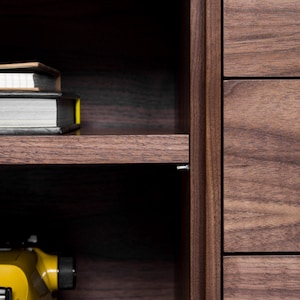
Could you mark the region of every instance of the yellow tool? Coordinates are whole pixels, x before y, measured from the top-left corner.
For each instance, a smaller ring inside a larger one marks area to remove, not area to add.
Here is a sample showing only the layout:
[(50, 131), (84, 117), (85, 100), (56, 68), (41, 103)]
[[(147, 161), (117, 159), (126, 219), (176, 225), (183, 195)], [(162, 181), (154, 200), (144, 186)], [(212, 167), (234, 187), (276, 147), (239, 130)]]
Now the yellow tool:
[(37, 247), (15, 249), (5, 248), (0, 249), (0, 300), (57, 300), (55, 292), (61, 289), (71, 289), (75, 288), (76, 278), (76, 271), (73, 257), (62, 257), (57, 255), (47, 254)]

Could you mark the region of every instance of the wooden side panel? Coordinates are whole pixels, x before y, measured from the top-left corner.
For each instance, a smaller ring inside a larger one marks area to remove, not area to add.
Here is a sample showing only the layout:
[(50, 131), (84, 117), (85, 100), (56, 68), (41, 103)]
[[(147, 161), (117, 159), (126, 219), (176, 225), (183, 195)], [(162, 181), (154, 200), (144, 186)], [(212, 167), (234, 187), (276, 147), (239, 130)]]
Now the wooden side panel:
[(224, 86), (224, 248), (226, 252), (245, 251), (300, 251), (300, 191), (299, 186), (300, 176), (300, 85), (298, 80), (254, 80), (252, 81), (225, 81)]
[(300, 2), (297, 0), (267, 0), (263, 1), (257, 0), (250, 1), (240, 0), (224, 0), (224, 76), (300, 76)]
[(221, 1), (217, 0), (206, 1), (206, 105), (206, 167), (206, 202), (205, 206), (206, 212), (206, 278), (206, 295), (205, 299), (212, 299), (217, 300), (221, 299), (221, 269), (220, 265), (221, 239), (221, 148), (221, 90), (222, 86), (221, 79), (221, 23), (220, 19), (221, 15)]
[(224, 300), (259, 300), (263, 299), (266, 300), (270, 299), (274, 300), (281, 299), (298, 300), (300, 293), (300, 256), (269, 256), (265, 257), (259, 256), (247, 256), (245, 257), (224, 257)]
[(190, 105), (191, 109), (190, 124), (190, 218), (190, 259), (191, 263), (190, 278), (190, 300), (205, 300), (205, 286), (206, 282), (205, 273), (205, 245), (204, 238), (206, 233), (205, 228), (205, 186), (206, 182), (205, 177), (205, 120), (205, 61), (205, 34), (204, 30), (205, 26), (205, 9), (204, 2), (199, 0), (190, 0), (190, 24), (191, 28), (190, 37)]

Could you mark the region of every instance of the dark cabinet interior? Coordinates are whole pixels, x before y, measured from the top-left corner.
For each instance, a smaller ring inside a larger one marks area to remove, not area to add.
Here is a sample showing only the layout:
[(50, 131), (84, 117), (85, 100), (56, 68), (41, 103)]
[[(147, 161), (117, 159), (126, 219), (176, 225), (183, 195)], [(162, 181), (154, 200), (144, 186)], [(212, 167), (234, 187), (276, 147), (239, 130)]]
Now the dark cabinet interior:
[(178, 123), (179, 101), (188, 101), (187, 97), (183, 100), (177, 99), (180, 92), (179, 83), (183, 49), (189, 46), (181, 43), (184, 35), (183, 16), (183, 4), (181, 0), (147, 1), (128, 0), (124, 1), (97, 1), (93, 0), (83, 1), (19, 1), (15, 0), (1, 4), (1, 34), (3, 42), (1, 62), (34, 60), (43, 62), (60, 70), (62, 74), (62, 89), (66, 92), (78, 93), (82, 99), (82, 131), (90, 130), (109, 129), (161, 130), (168, 132), (183, 132)]
[[(186, 299), (188, 292), (189, 246), (189, 170), (177, 170), (178, 161), (166, 163), (158, 158), (155, 164), (144, 163), (142, 159), (136, 163), (125, 164), (117, 157), (106, 163), (77, 164), (75, 155), (70, 164), (67, 157), (75, 149), (81, 149), (81, 142), (92, 136), (95, 150), (103, 141), (101, 136), (164, 134), (166, 139), (189, 134), (189, 26), (189, 6), (181, 0), (147, 1), (127, 0), (123, 1), (91, 0), (59, 1), (13, 0), (0, 3), (0, 27), (2, 41), (1, 62), (39, 61), (61, 70), (63, 92), (79, 93), (81, 100), (81, 129), (75, 133), (79, 138), (71, 146), (67, 135), (55, 140), (58, 145), (69, 146), (58, 163), (47, 164), (43, 153), (47, 153), (47, 144), (39, 145), (39, 138), (28, 141), (26, 137), (2, 138), (1, 143), (12, 149), (18, 144), (17, 159), (1, 159), (0, 174), (1, 224), (3, 240), (17, 241), (31, 234), (37, 234), (39, 245), (47, 251), (74, 254), (77, 261), (77, 286), (75, 290), (61, 292), (58, 299), (140, 299), (163, 300)], [(42, 161), (35, 164), (27, 163), (26, 157), (35, 155), (36, 150)], [(105, 140), (113, 157), (115, 145)], [(149, 155), (156, 156), (156, 149), (149, 148), (145, 156)], [(90, 153), (83, 150), (79, 155), (88, 157)], [(180, 164), (189, 164), (188, 159), (182, 159)], [(160, 153), (169, 149), (160, 148)]]
[(63, 299), (93, 299), (92, 294), (98, 294), (97, 298), (114, 299), (117, 290), (129, 299), (136, 297), (143, 298), (146, 294), (153, 299), (172, 299), (178, 288), (176, 282), (179, 278), (182, 253), (180, 245), (184, 238), (182, 227), (182, 186), (183, 174), (173, 165), (139, 165), (103, 165), (57, 166), (53, 165), (43, 166), (2, 166), (0, 170), (1, 178), (1, 228), (5, 228), (2, 233), (2, 238), (16, 245), (32, 234), (37, 235), (39, 247), (47, 252), (75, 256), (77, 267), (77, 285), (75, 290), (62, 292)]

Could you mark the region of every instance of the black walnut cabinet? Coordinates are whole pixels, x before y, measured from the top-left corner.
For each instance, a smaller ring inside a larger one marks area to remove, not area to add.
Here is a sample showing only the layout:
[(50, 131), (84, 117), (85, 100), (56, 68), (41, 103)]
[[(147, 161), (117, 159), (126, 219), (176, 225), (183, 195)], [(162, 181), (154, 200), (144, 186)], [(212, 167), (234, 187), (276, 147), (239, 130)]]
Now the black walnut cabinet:
[(37, 234), (41, 248), (75, 255), (77, 263), (77, 286), (75, 290), (59, 292), (59, 299), (107, 299), (182, 300), (218, 299), (222, 297), (221, 236), (221, 93), (222, 89), (221, 74), (221, 2), (216, 0), (159, 0), (115, 0), (59, 0), (12, 0), (0, 2), (1, 62), (40, 61), (61, 70), (63, 91), (78, 93), (81, 97), (81, 129), (75, 133), (59, 136), (0, 136), (0, 174), (1, 224), (3, 238), (19, 240), (30, 234)]

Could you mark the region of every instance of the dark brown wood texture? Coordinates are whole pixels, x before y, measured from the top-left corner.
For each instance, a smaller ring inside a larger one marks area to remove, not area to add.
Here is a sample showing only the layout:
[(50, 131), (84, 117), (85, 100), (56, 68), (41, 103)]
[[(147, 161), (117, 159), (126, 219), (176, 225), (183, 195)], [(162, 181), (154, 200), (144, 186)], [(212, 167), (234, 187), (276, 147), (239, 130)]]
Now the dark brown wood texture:
[[(190, 10), (190, 24), (191, 28), (190, 37), (191, 40), (190, 45), (190, 94), (191, 108), (190, 131), (190, 200), (190, 252), (191, 258), (190, 287), (191, 291), (190, 300), (204, 300), (206, 291), (205, 278), (205, 259), (206, 255), (205, 242), (205, 130), (205, 56), (205, 35), (204, 31), (205, 25), (205, 7), (202, 1), (196, 0), (192, 0)], [(199, 130), (200, 127), (204, 130)]]
[(226, 252), (247, 251), (300, 251), (300, 241), (298, 233), (300, 229), (300, 192), (299, 188), (300, 170), (299, 164), (300, 160), (300, 86), (298, 80), (267, 80), (237, 81), (233, 80), (224, 82), (224, 248)]
[(104, 164), (127, 163), (189, 163), (189, 135), (90, 135), (84, 135), (82, 136), (72, 135), (66, 136), (0, 136), (0, 164)]
[(221, 78), (221, 1), (217, 0), (206, 1), (206, 97), (206, 104), (205, 102), (206, 116), (206, 187), (205, 191), (206, 197), (205, 203), (206, 217), (205, 215), (206, 223), (206, 270), (205, 274), (206, 290), (206, 295), (205, 299), (212, 299), (217, 300), (221, 299), (221, 264), (220, 260), (221, 256), (221, 125), (221, 86), (222, 88)]
[(238, 0), (224, 0), (224, 74), (226, 77), (233, 76), (259, 76), (272, 76), (276, 77), (285, 76), (300, 76), (300, 2), (297, 0), (284, 0), (280, 1), (272, 0), (267, 0), (263, 1), (257, 0), (252, 1)]
[(244, 256), (242, 257), (224, 257), (224, 300), (262, 300), (277, 300), (281, 299), (298, 300), (300, 292), (300, 256)]
[(148, 261), (144, 262), (138, 261), (103, 261), (87, 257), (79, 257), (77, 264), (78, 271), (82, 276), (78, 278), (75, 290), (61, 291), (58, 295), (60, 300), (66, 300), (70, 299), (74, 300), (89, 299), (109, 300), (124, 299), (133, 300), (137, 299), (142, 300), (150, 300), (154, 299), (165, 300), (174, 300), (175, 280), (175, 269), (172, 263), (164, 261)]
[[(131, 69), (129, 70), (98, 71), (96, 72), (63, 72), (62, 77), (62, 86), (64, 91), (69, 92), (74, 92), (81, 96), (81, 125), (84, 130), (102, 131), (116, 129), (138, 130), (143, 131), (158, 130), (166, 132), (183, 132), (182, 127), (179, 127), (178, 122), (177, 101), (183, 101), (177, 97), (179, 87), (175, 81), (175, 76), (173, 71), (162, 69), (155, 70), (147, 69), (137, 70)], [(179, 117), (184, 118), (183, 114)]]

